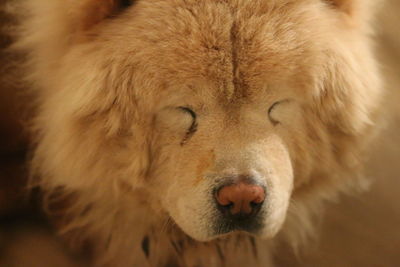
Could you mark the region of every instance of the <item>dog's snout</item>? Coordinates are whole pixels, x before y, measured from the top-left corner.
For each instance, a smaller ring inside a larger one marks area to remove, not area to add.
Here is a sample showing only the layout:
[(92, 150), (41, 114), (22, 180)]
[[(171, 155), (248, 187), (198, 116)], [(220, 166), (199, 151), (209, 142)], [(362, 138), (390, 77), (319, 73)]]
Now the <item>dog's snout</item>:
[(259, 211), (260, 207), (264, 201), (265, 197), (265, 192), (264, 188), (259, 185), (251, 183), (247, 181), (238, 181), (238, 182), (229, 184), (222, 187), (217, 191), (215, 197), (221, 211), (223, 211), (224, 215), (233, 216), (247, 217), (255, 215)]

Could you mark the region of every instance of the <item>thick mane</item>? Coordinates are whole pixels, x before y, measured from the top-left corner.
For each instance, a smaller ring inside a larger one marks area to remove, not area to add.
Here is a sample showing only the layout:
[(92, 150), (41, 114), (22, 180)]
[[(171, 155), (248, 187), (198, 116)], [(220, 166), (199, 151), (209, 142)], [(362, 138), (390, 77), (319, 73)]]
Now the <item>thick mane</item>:
[[(145, 105), (141, 98), (130, 91), (133, 71), (127, 59), (122, 60), (113, 54), (109, 54), (110, 60), (105, 65), (102, 57), (113, 48), (99, 46), (96, 51), (86, 44), (96, 38), (96, 27), (100, 27), (103, 20), (119, 19), (117, 13), (123, 11), (119, 5), (127, 1), (95, 1), (27, 0), (9, 7), (22, 21), (19, 40), (12, 48), (28, 54), (23, 68), (27, 74), (27, 79), (38, 96), (37, 113), (33, 121), (36, 144), (32, 164), (33, 185), (39, 185), (45, 192), (45, 204), (50, 215), (55, 217), (61, 233), (81, 246), (90, 245), (94, 254), (100, 254), (96, 261), (99, 265), (118, 262), (123, 266), (130, 260), (139, 260), (145, 266), (156, 266), (173, 263), (179, 266), (231, 266), (239, 263), (235, 255), (240, 254), (243, 265), (256, 266), (260, 262), (264, 263), (272, 261), (262, 250), (271, 250), (272, 245), (244, 234), (236, 234), (213, 241), (203, 243), (193, 240), (172, 223), (169, 215), (160, 210), (158, 203), (148, 203), (145, 178), (152, 160), (148, 145), (152, 142), (148, 127), (139, 110)], [(321, 12), (337, 12), (328, 19), (329, 23), (337, 23), (327, 35), (334, 38), (324, 56), (323, 74), (317, 77), (318, 91), (313, 96), (313, 106), (307, 110), (308, 141), (313, 150), (310, 158), (295, 159), (295, 168), (308, 164), (313, 167), (303, 175), (308, 177), (295, 188), (284, 227), (276, 240), (288, 242), (297, 247), (305, 242), (315, 231), (314, 222), (323, 210), (323, 202), (336, 199), (340, 192), (349, 193), (366, 188), (368, 183), (362, 175), (365, 149), (376, 129), (373, 124), (377, 117), (380, 103), (381, 83), (371, 50), (369, 15), (352, 6), (359, 6), (358, 1), (341, 1), (337, 0), (313, 5)], [(56, 94), (57, 86), (70, 79), (69, 88), (62, 88), (66, 93)], [(93, 74), (84, 77), (72, 72), (73, 67)], [(350, 29), (339, 13), (343, 11), (352, 21)], [(137, 177), (133, 186), (124, 180), (129, 175)], [(53, 76), (54, 70), (65, 71), (65, 76)], [(142, 153), (143, 157), (136, 157), (131, 151)], [(308, 147), (298, 147), (298, 151), (306, 151)], [(196, 255), (207, 255), (208, 258), (200, 259)], [(358, 27), (354, 20), (363, 20)], [(283, 1), (273, 0), (277, 6)], [(314, 1), (300, 1), (305, 5)], [(239, 4), (243, 1), (231, 1)]]

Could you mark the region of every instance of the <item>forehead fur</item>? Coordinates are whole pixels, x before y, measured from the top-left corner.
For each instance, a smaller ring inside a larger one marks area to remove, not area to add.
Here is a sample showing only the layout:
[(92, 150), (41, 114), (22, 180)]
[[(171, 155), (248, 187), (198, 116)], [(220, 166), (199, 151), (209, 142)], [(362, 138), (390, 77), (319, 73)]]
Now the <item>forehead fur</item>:
[[(213, 93), (229, 98), (233, 96), (255, 96), (267, 86), (275, 85), (281, 82), (294, 83), (299, 87), (306, 83), (310, 86), (313, 70), (320, 65), (320, 57), (326, 46), (324, 42), (328, 29), (327, 25), (329, 20), (322, 10), (326, 7), (319, 1), (266, 1), (262, 0), (246, 1), (242, 0), (228, 1), (191, 1), (176, 0), (172, 1), (138, 1), (133, 8), (115, 19), (109, 19), (85, 34), (93, 47), (97, 45), (96, 51), (107, 54), (107, 58), (120, 64), (121, 70), (131, 67), (138, 75), (150, 77), (156, 83), (158, 88), (179, 87), (183, 85), (191, 87), (212, 88)], [(315, 25), (315, 21), (320, 21), (320, 25)]]

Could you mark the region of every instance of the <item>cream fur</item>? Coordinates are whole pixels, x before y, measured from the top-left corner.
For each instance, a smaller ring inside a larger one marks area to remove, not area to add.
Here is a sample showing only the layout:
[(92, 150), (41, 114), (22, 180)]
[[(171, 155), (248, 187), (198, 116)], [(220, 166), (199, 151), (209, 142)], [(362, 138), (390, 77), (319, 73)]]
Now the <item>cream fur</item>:
[[(205, 1), (185, 0), (140, 0), (122, 11), (117, 0), (27, 0), (15, 9), (24, 15), (20, 41), (14, 46), (28, 53), (27, 75), (38, 96), (38, 110), (34, 123), (36, 139), (32, 168), (36, 183), (46, 192), (49, 212), (57, 217), (61, 233), (79, 244), (90, 244), (95, 266), (164, 266), (168, 263), (187, 266), (271, 266), (273, 242), (285, 240), (296, 246), (304, 241), (314, 230), (312, 216), (321, 214), (323, 201), (335, 199), (338, 193), (362, 189), (367, 183), (361, 174), (363, 160), (375, 128), (373, 124), (378, 114), (382, 92), (378, 72), (371, 48), (371, 20), (374, 1), (340, 0), (259, 0)], [(268, 185), (267, 223), (261, 238), (235, 233), (216, 238), (209, 234), (210, 221), (214, 215), (208, 192), (224, 175), (252, 173)], [(196, 133), (182, 144), (182, 140), (193, 119), (176, 108), (188, 105), (198, 113), (198, 128)], [(287, 99), (270, 113), (271, 119), (281, 122), (276, 126), (268, 120), (268, 110), (275, 102)]]

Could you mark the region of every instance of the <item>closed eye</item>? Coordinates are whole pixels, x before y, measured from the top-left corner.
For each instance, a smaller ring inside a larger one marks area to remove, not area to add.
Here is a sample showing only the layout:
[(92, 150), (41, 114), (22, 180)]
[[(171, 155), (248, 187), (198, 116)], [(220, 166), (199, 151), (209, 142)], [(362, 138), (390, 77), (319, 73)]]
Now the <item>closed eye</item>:
[(192, 116), (192, 120), (193, 118), (191, 126), (189, 127), (184, 138), (181, 143), (181, 145), (184, 145), (188, 140), (197, 130), (198, 125), (197, 122), (197, 116), (195, 112), (191, 109), (187, 107), (180, 107), (178, 108)]
[(278, 108), (281, 104), (287, 103), (291, 100), (281, 100), (283, 101), (278, 101), (272, 104), (268, 111), (268, 115), (270, 120), (273, 124), (273, 125), (277, 125), (277, 124), (281, 123), (281, 119), (279, 115)]

